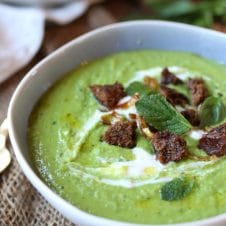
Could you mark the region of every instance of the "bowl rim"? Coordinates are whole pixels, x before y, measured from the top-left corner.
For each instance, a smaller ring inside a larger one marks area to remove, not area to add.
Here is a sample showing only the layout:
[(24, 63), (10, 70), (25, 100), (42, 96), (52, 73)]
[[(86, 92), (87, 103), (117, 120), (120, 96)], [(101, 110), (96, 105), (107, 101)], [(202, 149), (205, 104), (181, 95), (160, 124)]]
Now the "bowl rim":
[[(83, 41), (99, 33), (103, 32), (107, 32), (108, 30), (126, 27), (130, 26), (147, 25), (162, 25), (177, 28), (196, 31), (202, 31), (208, 34), (213, 34), (226, 39), (226, 35), (220, 32), (208, 29), (186, 24), (182, 23), (165, 21), (159, 20), (139, 20), (137, 21), (121, 22), (99, 28), (84, 34), (76, 38), (65, 44), (43, 59), (38, 63), (30, 70), (28, 72), (23, 79), (22, 79), (14, 92), (10, 102), (7, 115), (8, 123), (9, 135), (12, 146), (17, 160), (23, 172), (38, 192), (40, 192), (51, 205), (56, 209), (62, 213), (56, 205), (61, 205), (65, 210), (66, 208), (73, 212), (73, 214), (66, 213), (68, 214), (63, 213), (65, 217), (71, 220), (73, 215), (78, 219), (78, 222), (91, 222), (97, 225), (124, 226), (152, 226), (155, 224), (139, 224), (122, 221), (113, 220), (91, 214), (80, 209), (76, 206), (69, 203), (69, 202), (62, 198), (41, 180), (39, 177), (31, 167), (29, 163), (25, 158), (23, 153), (20, 149), (18, 143), (14, 125), (13, 122), (13, 118), (14, 106), (21, 92), (23, 92), (23, 88), (28, 81), (37, 73), (40, 68), (53, 58), (57, 58), (71, 47), (78, 44)], [(226, 222), (226, 212), (215, 216), (195, 221), (177, 223), (173, 224), (157, 224), (160, 226), (168, 225), (181, 226), (193, 226), (214, 224), (219, 223)]]

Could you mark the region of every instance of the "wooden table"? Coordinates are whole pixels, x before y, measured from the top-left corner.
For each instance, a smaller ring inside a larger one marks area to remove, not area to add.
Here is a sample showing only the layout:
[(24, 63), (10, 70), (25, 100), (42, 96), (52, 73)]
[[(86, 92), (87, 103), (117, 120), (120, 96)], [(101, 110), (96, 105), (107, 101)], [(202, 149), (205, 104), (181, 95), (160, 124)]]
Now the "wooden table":
[(44, 40), (42, 46), (40, 50), (34, 59), (27, 66), (11, 77), (6, 81), (0, 85), (0, 122), (6, 117), (7, 113), (8, 106), (12, 95), (18, 84), (22, 79), (27, 72), (37, 63), (42, 59), (53, 51), (67, 42), (75, 38), (80, 35), (85, 33), (91, 30), (90, 21), (90, 15), (92, 14), (96, 7), (102, 7), (114, 17), (116, 21), (120, 20), (127, 15), (132, 11), (136, 10), (136, 5), (130, 0), (112, 0), (110, 1), (106, 1), (100, 4), (93, 6), (80, 18), (69, 24), (64, 26), (60, 26), (53, 24), (47, 24), (45, 31), (45, 35)]

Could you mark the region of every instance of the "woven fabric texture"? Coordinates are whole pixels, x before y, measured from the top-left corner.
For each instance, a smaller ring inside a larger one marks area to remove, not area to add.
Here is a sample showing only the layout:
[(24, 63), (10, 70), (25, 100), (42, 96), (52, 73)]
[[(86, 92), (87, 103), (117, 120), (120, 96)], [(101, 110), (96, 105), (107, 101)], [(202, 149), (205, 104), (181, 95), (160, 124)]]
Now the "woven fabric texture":
[(60, 214), (60, 213), (50, 206), (28, 181), (22, 172), (13, 154), (13, 159), (10, 166), (0, 175), (0, 225), (3, 226), (53, 226), (75, 226), (71, 223)]

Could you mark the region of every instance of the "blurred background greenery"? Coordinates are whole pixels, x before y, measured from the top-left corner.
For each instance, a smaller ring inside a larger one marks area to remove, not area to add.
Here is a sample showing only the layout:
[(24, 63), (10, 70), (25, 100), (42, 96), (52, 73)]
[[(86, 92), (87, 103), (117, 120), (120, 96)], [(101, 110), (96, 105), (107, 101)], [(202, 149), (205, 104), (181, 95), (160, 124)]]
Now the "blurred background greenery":
[(139, 5), (137, 12), (131, 13), (125, 20), (136, 19), (158, 19), (183, 22), (196, 25), (206, 27), (213, 28), (226, 25), (226, 0), (142, 0), (138, 1), (134, 0), (130, 0)]

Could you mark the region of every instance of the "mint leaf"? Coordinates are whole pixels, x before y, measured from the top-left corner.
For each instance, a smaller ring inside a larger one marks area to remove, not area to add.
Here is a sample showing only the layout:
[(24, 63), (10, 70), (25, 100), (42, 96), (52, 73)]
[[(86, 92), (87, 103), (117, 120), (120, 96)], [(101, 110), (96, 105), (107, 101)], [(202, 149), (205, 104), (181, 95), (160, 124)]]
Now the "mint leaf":
[(126, 90), (127, 95), (131, 96), (135, 94), (135, 93), (139, 93), (141, 96), (147, 94), (149, 94), (151, 92), (150, 88), (144, 85), (143, 83), (137, 81), (132, 83), (126, 88), (125, 92)]
[(167, 183), (161, 187), (161, 199), (167, 201), (171, 201), (180, 200), (191, 192), (194, 186), (194, 181), (189, 181), (188, 179), (184, 178), (176, 178), (171, 181)]
[(170, 104), (167, 102), (166, 98), (159, 94), (152, 94), (150, 95), (144, 95), (141, 99), (136, 102), (136, 107), (139, 114), (144, 118), (146, 122), (150, 124), (155, 128), (160, 131), (165, 130), (178, 134), (183, 134), (190, 130), (191, 126), (189, 122)]
[(226, 109), (220, 97), (217, 97), (211, 96), (207, 98), (206, 98), (202, 105), (201, 105), (199, 113), (200, 121), (200, 127), (203, 128), (207, 126), (210, 126), (219, 123), (226, 115)]

